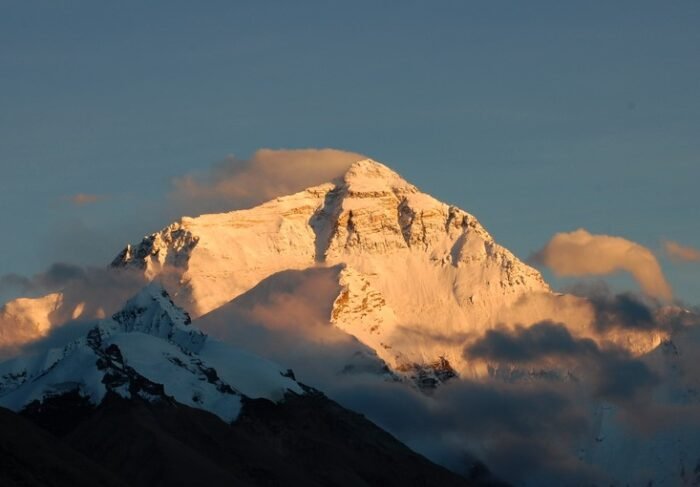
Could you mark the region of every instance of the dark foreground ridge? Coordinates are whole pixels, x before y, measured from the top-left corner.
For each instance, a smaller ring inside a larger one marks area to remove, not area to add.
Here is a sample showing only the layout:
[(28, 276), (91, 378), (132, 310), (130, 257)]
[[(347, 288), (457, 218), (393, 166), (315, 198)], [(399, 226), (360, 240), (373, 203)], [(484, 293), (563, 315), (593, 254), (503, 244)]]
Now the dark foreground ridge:
[(4, 408), (0, 408), (0, 487), (62, 487), (66, 486), (83, 487), (103, 486), (108, 487), (127, 487), (126, 483), (118, 479), (116, 475), (71, 448), (68, 444), (24, 418)]
[[(361, 415), (347, 410), (318, 392), (312, 390), (301, 396), (290, 392), (282, 403), (276, 403), (263, 399), (246, 399), (240, 417), (230, 426), (211, 413), (169, 401), (150, 402), (140, 399), (125, 399), (111, 393), (97, 408), (79, 408), (82, 414), (75, 414), (75, 398), (54, 398), (46, 400), (41, 408), (30, 408), (21, 414), (54, 433), (49, 433), (7, 411), (4, 416), (15, 416), (18, 426), (31, 430), (32, 434), (20, 439), (8, 436), (3, 428), (3, 449), (14, 449), (13, 441), (24, 449), (14, 454), (23, 461), (8, 471), (4, 464), (13, 465), (4, 455), (0, 477), (1, 485), (43, 486), (126, 485), (133, 487), (172, 486), (363, 486), (499, 486), (484, 469), (475, 469), (474, 479), (466, 479), (435, 464), (414, 452)], [(52, 472), (59, 467), (66, 473), (49, 483), (33, 473)], [(13, 471), (17, 477), (12, 484)]]

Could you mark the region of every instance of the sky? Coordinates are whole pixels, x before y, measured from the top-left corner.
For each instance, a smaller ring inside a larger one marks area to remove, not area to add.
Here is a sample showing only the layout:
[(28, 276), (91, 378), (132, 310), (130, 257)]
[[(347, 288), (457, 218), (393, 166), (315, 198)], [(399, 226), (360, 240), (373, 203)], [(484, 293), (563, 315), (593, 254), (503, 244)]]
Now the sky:
[(121, 2), (0, 0), (0, 220), (4, 229), (0, 273), (36, 274), (56, 261), (103, 266), (127, 243), (157, 230), (179, 216), (169, 203), (175, 179), (202, 172), (232, 154), (246, 158), (261, 148), (335, 148), (362, 153), (383, 162), (428, 193), (475, 214), (499, 242), (524, 259), (542, 247), (554, 234), (584, 228), (592, 233), (619, 236), (656, 251), (676, 297), (694, 304), (700, 303), (700, 263), (675, 263), (662, 255), (662, 240), (669, 239), (696, 248), (700, 247), (698, 180), (700, 176), (700, 1), (663, 2), (457, 1), (187, 2), (183, 1)]

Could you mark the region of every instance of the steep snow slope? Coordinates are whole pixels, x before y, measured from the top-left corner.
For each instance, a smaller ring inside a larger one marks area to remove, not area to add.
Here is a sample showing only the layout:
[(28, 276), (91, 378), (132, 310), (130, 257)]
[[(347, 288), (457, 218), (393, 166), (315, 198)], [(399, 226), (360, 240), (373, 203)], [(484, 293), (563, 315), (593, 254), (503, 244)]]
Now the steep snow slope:
[(148, 277), (162, 276), (177, 302), (183, 306), (195, 317), (212, 310), (246, 291), (266, 277), (281, 270), (306, 268), (315, 264), (314, 234), (308, 222), (316, 207), (320, 205), (326, 192), (331, 188), (327, 187), (316, 188), (269, 202), (251, 210), (242, 210), (224, 214), (204, 215), (197, 218), (183, 218), (160, 232), (147, 237), (136, 247), (128, 247), (113, 261), (113, 266), (133, 266), (143, 269)]
[(227, 421), (237, 418), (243, 397), (281, 400), (287, 391), (302, 392), (301, 387), (278, 366), (262, 358), (211, 339), (190, 325), (190, 317), (173, 304), (165, 290), (157, 284), (150, 284), (111, 319), (96, 322), (86, 335), (62, 349), (50, 349), (37, 356), (24, 356), (0, 365), (0, 405), (15, 411), (36, 406), (49, 397), (75, 392), (97, 406), (109, 391), (125, 398), (161, 399), (172, 398), (182, 404), (210, 411)]

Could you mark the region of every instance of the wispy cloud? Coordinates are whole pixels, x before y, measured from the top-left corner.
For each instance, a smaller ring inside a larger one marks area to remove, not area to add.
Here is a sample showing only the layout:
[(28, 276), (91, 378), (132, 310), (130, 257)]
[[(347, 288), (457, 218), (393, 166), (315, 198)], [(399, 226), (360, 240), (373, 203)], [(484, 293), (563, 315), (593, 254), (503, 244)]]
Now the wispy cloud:
[(103, 199), (103, 196), (95, 194), (82, 193), (78, 193), (71, 196), (67, 198), (74, 204), (80, 206), (88, 205), (93, 204)]
[(664, 275), (657, 259), (649, 249), (639, 244), (620, 237), (605, 235), (594, 235), (582, 228), (572, 232), (556, 234), (542, 249), (533, 256), (533, 260), (548, 267), (559, 276), (605, 275), (620, 271), (629, 272), (640, 285), (643, 291), (650, 296), (667, 300), (672, 299), (672, 290)]
[(700, 250), (689, 246), (685, 246), (673, 241), (668, 240), (664, 242), (664, 249), (667, 255), (673, 260), (685, 262), (700, 262)]
[[(30, 342), (41, 335), (41, 331), (34, 326), (35, 320), (46, 320), (51, 327), (60, 326), (75, 319), (90, 319), (103, 317), (116, 311), (123, 302), (146, 283), (142, 274), (135, 270), (76, 266), (64, 263), (55, 263), (44, 271), (29, 277), (12, 274), (0, 276), (0, 295), (7, 293), (38, 296), (59, 293), (54, 305), (48, 308), (42, 299), (24, 301), (21, 305), (22, 312), (18, 315), (11, 311), (18, 308), (17, 301), (6, 303), (0, 310), (0, 357), (7, 355), (21, 344)], [(27, 322), (23, 325), (25, 329), (21, 334), (16, 333), (20, 318)], [(35, 311), (41, 315), (35, 317)]]
[(201, 174), (191, 174), (174, 180), (173, 185), (172, 199), (190, 212), (222, 211), (238, 209), (252, 206), (279, 196), (295, 193), (308, 187), (330, 181), (342, 175), (352, 163), (365, 158), (361, 154), (332, 149), (306, 149), (284, 150), (260, 149), (248, 159), (242, 159), (232, 156), (211, 168), (208, 172)]

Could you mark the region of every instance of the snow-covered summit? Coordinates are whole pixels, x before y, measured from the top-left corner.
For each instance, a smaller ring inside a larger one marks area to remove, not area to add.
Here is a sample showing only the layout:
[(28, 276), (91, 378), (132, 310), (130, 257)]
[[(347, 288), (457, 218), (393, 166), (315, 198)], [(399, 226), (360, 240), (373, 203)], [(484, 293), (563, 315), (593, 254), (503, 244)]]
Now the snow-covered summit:
[(137, 397), (148, 400), (169, 400), (209, 411), (228, 421), (235, 419), (240, 411), (242, 397), (265, 398), (275, 401), (282, 400), (287, 391), (302, 393), (303, 389), (286, 370), (266, 359), (211, 339), (191, 325), (188, 315), (174, 305), (166, 291), (157, 284), (151, 284), (134, 297), (110, 320), (100, 320), (91, 324), (86, 334), (61, 348), (52, 348), (34, 355), (25, 355), (0, 364), (0, 405), (16, 411), (39, 406), (48, 399), (75, 392), (93, 405), (98, 405), (109, 393), (128, 398)]
[(340, 178), (291, 195), (279, 197), (254, 208), (192, 218), (186, 217), (147, 237), (141, 243), (126, 247), (112, 265), (137, 269), (150, 278), (160, 278), (178, 303), (196, 318), (218, 308), (246, 292), (271, 275), (284, 271), (342, 264), (345, 270), (339, 277), (340, 290), (328, 320), (372, 348), (391, 366), (436, 362), (442, 356), (454, 364), (462, 361), (461, 350), (446, 348), (444, 340), (438, 343), (428, 337), (454, 333), (459, 335), (493, 326), (501, 312), (529, 293), (549, 293), (549, 289), (539, 273), (497, 243), (473, 215), (427, 195), (385, 165), (367, 158), (353, 163)]
[(364, 159), (356, 162), (351, 165), (343, 176), (340, 185), (345, 187), (349, 193), (356, 195), (368, 194), (385, 192), (388, 190), (399, 194), (404, 193), (414, 193), (419, 192), (417, 188), (403, 179), (400, 175), (385, 165), (371, 159)]
[(423, 193), (386, 166), (370, 159), (355, 161), (341, 178), (288, 196), (280, 197), (251, 209), (181, 219), (161, 231), (148, 236), (139, 244), (127, 246), (112, 265), (140, 268), (150, 277), (162, 274), (165, 268), (177, 271), (165, 277), (167, 287), (175, 292), (176, 301), (196, 317), (213, 309), (243, 293), (272, 273), (288, 269), (301, 269), (323, 262), (334, 265), (354, 256), (377, 258), (408, 251), (419, 253), (430, 262), (480, 270), (493, 267), (495, 281), (523, 290), (548, 290), (539, 274), (496, 243), (474, 216)]

